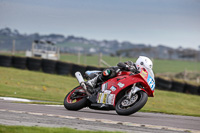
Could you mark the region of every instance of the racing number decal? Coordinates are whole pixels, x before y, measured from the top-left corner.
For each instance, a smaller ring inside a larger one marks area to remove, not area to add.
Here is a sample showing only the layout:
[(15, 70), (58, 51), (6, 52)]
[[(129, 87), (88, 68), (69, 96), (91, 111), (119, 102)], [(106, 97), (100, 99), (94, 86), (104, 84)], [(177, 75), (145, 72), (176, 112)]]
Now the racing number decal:
[(149, 74), (147, 80), (149, 87), (150, 85), (151, 90), (154, 90), (155, 88), (155, 83), (153, 79)]

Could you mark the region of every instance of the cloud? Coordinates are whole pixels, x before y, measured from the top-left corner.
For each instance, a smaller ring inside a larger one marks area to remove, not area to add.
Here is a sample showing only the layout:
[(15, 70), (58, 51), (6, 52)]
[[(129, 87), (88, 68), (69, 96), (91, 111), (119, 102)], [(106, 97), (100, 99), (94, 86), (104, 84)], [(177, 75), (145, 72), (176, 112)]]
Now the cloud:
[(199, 44), (200, 40), (199, 34), (200, 28), (200, 2), (193, 0), (133, 0), (124, 0), (123, 2), (119, 0), (103, 0), (99, 1), (89, 0), (42, 0), (38, 1), (24, 0), (19, 0), (15, 1), (11, 0), (2, 0), (0, 3), (0, 19), (1, 17), (0, 27), (4, 27), (7, 26), (21, 31), (30, 33), (37, 32), (44, 34), (53, 33), (60, 33), (66, 35), (72, 34), (100, 40), (103, 39), (116, 39), (120, 41), (126, 41), (146, 43), (151, 43), (152, 45), (163, 44), (167, 44), (173, 47), (178, 47), (179, 45), (188, 46), (196, 48)]

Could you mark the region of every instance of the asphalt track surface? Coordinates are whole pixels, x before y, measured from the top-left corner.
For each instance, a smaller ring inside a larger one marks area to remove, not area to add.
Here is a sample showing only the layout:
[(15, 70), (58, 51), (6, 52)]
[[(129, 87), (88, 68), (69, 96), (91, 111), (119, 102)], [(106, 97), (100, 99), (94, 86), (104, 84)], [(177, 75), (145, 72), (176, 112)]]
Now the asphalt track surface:
[(166, 133), (175, 132), (200, 132), (200, 117), (184, 116), (172, 115), (156, 113), (146, 113), (138, 112), (132, 115), (128, 116), (121, 116), (117, 115), (115, 111), (103, 111), (93, 110), (86, 108), (79, 111), (70, 111), (66, 110), (63, 106), (52, 106), (33, 104), (16, 103), (0, 100), (0, 124), (13, 125), (38, 126), (62, 127), (65, 126), (72, 128), (83, 130), (107, 130), (111, 131), (134, 132), (142, 133), (151, 132), (158, 132), (162, 133), (162, 132)]

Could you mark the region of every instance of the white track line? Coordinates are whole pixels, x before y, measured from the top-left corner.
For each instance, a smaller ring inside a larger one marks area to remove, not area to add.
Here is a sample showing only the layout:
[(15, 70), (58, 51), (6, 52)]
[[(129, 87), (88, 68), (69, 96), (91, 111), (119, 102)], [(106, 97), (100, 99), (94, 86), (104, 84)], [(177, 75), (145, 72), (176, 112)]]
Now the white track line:
[(40, 102), (51, 103), (55, 103), (57, 102), (49, 101), (35, 100), (25, 99), (21, 98), (9, 97), (0, 97), (0, 100), (10, 101), (19, 102)]
[(11, 101), (22, 102), (32, 102), (32, 100), (19, 98), (9, 97), (0, 97), (1, 100)]

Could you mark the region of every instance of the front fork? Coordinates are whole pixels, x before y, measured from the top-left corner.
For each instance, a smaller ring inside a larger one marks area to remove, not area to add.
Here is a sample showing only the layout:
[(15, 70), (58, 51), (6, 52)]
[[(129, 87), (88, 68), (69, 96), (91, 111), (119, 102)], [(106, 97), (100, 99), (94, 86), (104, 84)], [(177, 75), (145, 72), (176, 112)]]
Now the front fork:
[(137, 93), (137, 92), (141, 90), (140, 88), (136, 86), (136, 83), (134, 83), (132, 87), (130, 92), (128, 94), (128, 99), (130, 100), (133, 95)]
[(81, 87), (82, 85), (82, 87), (85, 91), (88, 96), (92, 95), (87, 91), (87, 87), (86, 86), (83, 78), (80, 72), (76, 72), (75, 75), (77, 79), (80, 84)]

